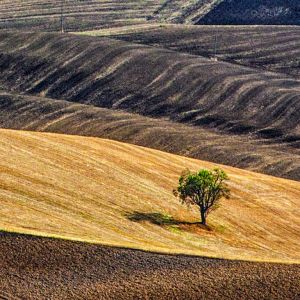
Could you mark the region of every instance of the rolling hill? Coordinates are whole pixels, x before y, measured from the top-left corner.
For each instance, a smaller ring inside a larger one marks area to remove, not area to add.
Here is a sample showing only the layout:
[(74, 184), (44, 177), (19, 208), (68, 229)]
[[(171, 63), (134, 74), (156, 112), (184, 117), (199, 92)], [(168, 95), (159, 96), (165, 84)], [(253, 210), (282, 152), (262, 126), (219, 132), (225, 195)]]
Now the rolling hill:
[[(140, 24), (146, 22), (146, 17), (154, 12), (161, 4), (162, 0), (142, 0), (144, 1), (134, 0), (127, 1), (114, 0), (110, 1), (106, 0), (64, 0), (63, 10), (65, 30), (75, 30), (94, 29), (98, 28), (120, 26), (124, 24)], [(0, 28), (6, 28), (22, 30), (49, 31), (60, 31), (60, 22), (62, 7), (61, 5), (62, 1), (58, 0), (51, 1), (43, 0), (36, 1), (36, 0), (15, 1), (1, 0), (0, 7)]]
[(62, 5), (62, 1), (58, 0), (49, 2), (45, 0), (37, 1), (36, 0), (14, 1), (2, 0), (0, 4), (0, 28), (5, 28), (22, 30), (47, 31), (60, 31), (60, 19), (62, 10), (64, 15), (64, 22), (66, 31), (78, 31), (117, 27), (127, 25), (134, 25), (159, 22), (189, 24), (262, 24), (299, 25), (299, 17), (300, 7), (297, 0), (221, 0), (148, 0), (144, 1), (132, 0), (128, 1), (106, 0), (64, 0)]
[(107, 29), (96, 31), (92, 31), (85, 33), (94, 36), (106, 36), (132, 42), (170, 49), (175, 51), (208, 57), (214, 57), (216, 53), (219, 60), (225, 61), (262, 70), (266, 70), (289, 75), (300, 78), (300, 28), (297, 26), (211, 26), (163, 25), (165, 26), (147, 27), (130, 27), (124, 26), (113, 30)]
[(198, 221), (198, 211), (184, 209), (171, 193), (182, 170), (188, 168), (195, 170), (202, 168), (213, 168), (213, 164), (136, 146), (103, 139), (42, 133), (27, 132), (0, 129), (0, 151), (1, 155), (0, 170), (0, 226), (1, 230), (45, 236), (51, 236), (82, 241), (168, 253), (183, 253), (225, 258), (299, 263), (299, 243), (300, 221), (298, 208), (300, 191), (298, 182), (278, 178), (224, 166), (231, 179), (232, 199), (222, 202), (221, 207), (209, 217), (210, 232), (193, 223)]
[(201, 57), (176, 52), (169, 50), (141, 45), (105, 38), (42, 33), (38, 34), (32, 33), (25, 34), (1, 32), (0, 69), (2, 74), (0, 82), (5, 90), (83, 103), (100, 107), (125, 110), (153, 117), (168, 118), (174, 121), (215, 129), (236, 134), (255, 134), (259, 136), (295, 141), (299, 140), (299, 110), (300, 81), (282, 74), (258, 71), (254, 69), (222, 62), (217, 62)]
[[(66, 133), (72, 133), (111, 138), (171, 152), (247, 168), (278, 176), (299, 180), (299, 98), (300, 84), (299, 80), (285, 75), (261, 71), (220, 61), (216, 62), (203, 57), (106, 38), (55, 34), (16, 33), (2, 32), (2, 41), (0, 45), (0, 67), (2, 74), (0, 82), (4, 88), (14, 94), (3, 93), (1, 126), (7, 128), (43, 130)], [(94, 112), (95, 107), (104, 108), (111, 121), (104, 131), (99, 130), (103, 127), (103, 111)], [(76, 121), (66, 126), (64, 120), (71, 112), (60, 108), (69, 107), (71, 103), (75, 105), (71, 109)], [(136, 115), (116, 114), (112, 111), (121, 109)], [(71, 102), (54, 102), (50, 106), (50, 99), (67, 100)], [(123, 123), (122, 118), (126, 119), (127, 127), (120, 129)], [(19, 97), (16, 93), (26, 93), (28, 97)], [(75, 103), (82, 103), (87, 106), (76, 106)], [(142, 132), (144, 128), (149, 128), (147, 133)], [(230, 157), (228, 153), (237, 153)], [(136, 114), (145, 115), (139, 118)], [(151, 135), (156, 132), (155, 138)]]
[[(10, 300), (87, 299), (144, 299), (213, 300), (268, 299), (296, 300), (300, 294), (300, 59), (300, 32), (297, 26), (247, 26), (253, 24), (286, 24), (300, 25), (300, 7), (297, 0), (145, 0), (39, 0), (1, 0), (0, 8), (0, 299)], [(186, 209), (171, 193), (184, 169), (214, 168), (218, 166), (229, 174), (232, 198), (221, 201), (219, 209), (209, 214), (208, 227), (199, 224), (199, 213), (196, 208)], [(201, 26), (201, 24), (248, 24), (244, 26)], [(61, 30), (61, 20), (68, 34), (55, 32)]]
[(191, 157), (244, 168), (291, 179), (300, 180), (300, 157), (298, 149), (299, 142), (284, 143), (279, 141), (271, 143), (269, 139), (253, 138), (228, 134), (220, 134), (208, 129), (181, 124), (165, 120), (151, 118), (134, 114), (87, 105), (74, 103), (62, 100), (57, 100), (46, 98), (13, 94), (1, 91), (0, 96), (0, 128), (28, 130), (62, 133), (107, 138), (161, 150)]
[(298, 0), (227, 0), (223, 0), (198, 21), (196, 24), (224, 24), (228, 25), (249, 24), (282, 25), (300, 25), (300, 5)]
[(45, 31), (60, 31), (61, 27), (60, 21), (62, 11), (64, 16), (64, 23), (66, 31), (71, 30), (78, 30), (102, 28), (133, 24), (136, 25), (146, 22), (146, 17), (152, 14), (155, 10), (159, 8), (163, 0), (150, 0), (142, 1), (134, 0), (126, 1), (114, 0), (110, 1), (104, 0), (62, 0), (64, 1), (57, 0), (51, 1), (43, 0), (35, 1), (37, 0), (14, 1), (2, 0), (0, 4), (0, 29), (9, 29)]
[(196, 1), (190, 0), (166, 0), (153, 14), (149, 19), (161, 22), (172, 23), (183, 23), (192, 24), (196, 22), (202, 18), (212, 10), (216, 6), (224, 0), (200, 0)]
[(176, 23), (212, 25), (245, 25), (254, 24), (277, 25), (300, 25), (300, 8), (298, 0), (200, 0), (196, 1), (190, 0), (167, 0), (153, 13), (153, 19), (169, 23)]

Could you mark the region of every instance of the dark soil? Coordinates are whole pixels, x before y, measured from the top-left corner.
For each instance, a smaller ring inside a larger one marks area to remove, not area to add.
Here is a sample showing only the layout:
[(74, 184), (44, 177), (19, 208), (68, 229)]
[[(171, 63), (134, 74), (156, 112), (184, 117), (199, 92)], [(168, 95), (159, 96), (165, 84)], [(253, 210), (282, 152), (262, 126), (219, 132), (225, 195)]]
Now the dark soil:
[(232, 25), (243, 24), (247, 25), (251, 24), (280, 25), (289, 25), (293, 24), (298, 25), (300, 24), (300, 8), (298, 0), (224, 0), (200, 20), (197, 24), (221, 24)]
[[(0, 128), (53, 132), (106, 138), (156, 149), (195, 158), (257, 171), (263, 173), (295, 180), (300, 180), (300, 138), (289, 136), (289, 140), (279, 138), (265, 139), (258, 137), (250, 139), (246, 136), (235, 136), (225, 133), (221, 134), (208, 129), (204, 129), (197, 126), (189, 126), (160, 119), (156, 119), (129, 113), (81, 104), (76, 104), (67, 101), (12, 94), (0, 91)], [(232, 152), (235, 155), (227, 155)]]
[(202, 127), (217, 129), (222, 132), (245, 135), (262, 130), (275, 130), (284, 138), (289, 135), (299, 135), (298, 127), (300, 110), (299, 93), (300, 82), (284, 75), (261, 71), (223, 62), (216, 62), (203, 58), (163, 49), (103, 38), (44, 33), (38, 34), (0, 33), (0, 66), (1, 74), (0, 83), (4, 89), (37, 96), (41, 95), (56, 99), (61, 99), (111, 109), (120, 109), (151, 117), (168, 118), (174, 121)]
[(14, 234), (0, 233), (0, 299), (167, 299), (285, 299), (297, 300), (300, 296), (300, 265), (291, 265), (234, 261), (187, 256), (163, 255), (127, 249), (122, 249), (89, 244)]
[(165, 26), (132, 33), (112, 34), (111, 37), (127, 41), (159, 47), (162, 47), (184, 53), (207, 57), (212, 57), (216, 54), (218, 59), (232, 63), (262, 70), (267, 70), (279, 73), (284, 73), (299, 78), (300, 76), (300, 65), (299, 61), (300, 51), (300, 26), (197, 26), (183, 26)]
[(106, 1), (84, 0), (66, 0), (62, 2), (61, 0), (41, 0), (37, 1), (33, 0), (22, 1), (16, 0), (14, 1), (0, 1), (0, 29), (7, 28), (20, 30), (49, 31), (60, 31), (61, 27), (60, 23), (62, 4), (63, 2), (64, 27), (66, 31), (79, 31), (118, 26), (129, 24), (137, 24), (146, 22), (146, 17), (151, 14), (159, 7), (160, 1), (158, 0), (147, 1), (131, 0), (122, 1), (118, 0)]
[[(205, 58), (174, 51), (105, 38), (43, 33), (23, 33), (1, 32), (0, 57), (0, 87), (14, 94), (25, 94), (29, 97), (26, 101), (7, 98), (1, 99), (0, 123), (2, 128), (8, 128), (47, 131), (104, 137), (137, 144), (179, 154), (253, 170), (287, 178), (300, 180), (299, 155), (300, 81), (286, 75), (267, 72), (220, 61), (215, 62)], [(123, 110), (130, 114), (116, 116), (116, 110)], [(52, 100), (66, 100), (63, 104)], [(170, 42), (175, 37), (171, 33)], [(296, 30), (292, 36), (298, 36)], [(183, 47), (189, 43), (185, 40)], [(85, 108), (76, 105), (84, 104)], [(272, 44), (271, 39), (266, 42)]]

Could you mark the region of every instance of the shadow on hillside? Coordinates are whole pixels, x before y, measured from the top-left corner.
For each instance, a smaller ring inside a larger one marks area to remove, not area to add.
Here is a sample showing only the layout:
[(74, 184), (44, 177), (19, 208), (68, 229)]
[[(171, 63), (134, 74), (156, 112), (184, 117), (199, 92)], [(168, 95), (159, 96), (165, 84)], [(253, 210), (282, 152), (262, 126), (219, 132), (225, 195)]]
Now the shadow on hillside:
[(141, 222), (146, 221), (156, 225), (163, 226), (167, 226), (176, 225), (180, 226), (181, 225), (191, 225), (200, 227), (203, 229), (209, 230), (211, 229), (207, 226), (202, 225), (200, 222), (190, 222), (182, 221), (175, 219), (171, 216), (160, 213), (153, 212), (149, 213), (135, 211), (130, 213), (126, 213), (125, 217), (126, 216), (128, 220), (135, 222)]

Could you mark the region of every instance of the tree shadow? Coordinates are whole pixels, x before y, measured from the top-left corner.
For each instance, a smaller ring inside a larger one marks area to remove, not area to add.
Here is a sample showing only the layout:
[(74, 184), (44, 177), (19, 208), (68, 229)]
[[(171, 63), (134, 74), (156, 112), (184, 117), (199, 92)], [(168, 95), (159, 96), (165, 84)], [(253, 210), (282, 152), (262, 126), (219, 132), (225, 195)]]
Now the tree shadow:
[(161, 213), (147, 213), (135, 211), (134, 212), (128, 213), (127, 212), (126, 216), (130, 221), (137, 222), (141, 222), (146, 221), (156, 225), (177, 225), (179, 222), (172, 217), (168, 215), (165, 215)]
[(203, 229), (209, 230), (211, 229), (207, 226), (202, 225), (201, 222), (188, 222), (175, 219), (171, 216), (156, 212), (144, 213), (146, 212), (133, 211), (135, 212), (126, 213), (125, 217), (126, 216), (128, 220), (135, 222), (142, 222), (144, 221), (149, 222), (155, 225), (163, 226), (167, 226), (178, 225), (176, 226), (185, 225), (191, 225), (200, 227)]

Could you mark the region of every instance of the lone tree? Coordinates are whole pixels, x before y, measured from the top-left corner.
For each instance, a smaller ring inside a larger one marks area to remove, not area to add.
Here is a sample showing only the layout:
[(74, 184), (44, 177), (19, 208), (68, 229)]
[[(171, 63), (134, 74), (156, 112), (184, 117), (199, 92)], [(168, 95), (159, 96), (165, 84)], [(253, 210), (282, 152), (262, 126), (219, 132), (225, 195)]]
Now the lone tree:
[(181, 175), (179, 179), (179, 184), (177, 188), (173, 190), (174, 195), (180, 200), (182, 204), (185, 204), (189, 206), (194, 205), (198, 206), (199, 208), (201, 219), (201, 224), (206, 225), (206, 219), (209, 212), (216, 208), (218, 203), (220, 199), (224, 198), (229, 199), (230, 195), (230, 191), (225, 181), (229, 179), (227, 175), (223, 170), (217, 168), (211, 171), (204, 169), (194, 173), (188, 170)]

